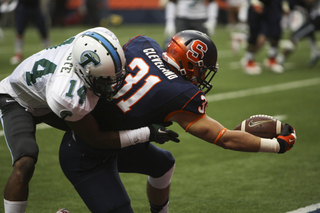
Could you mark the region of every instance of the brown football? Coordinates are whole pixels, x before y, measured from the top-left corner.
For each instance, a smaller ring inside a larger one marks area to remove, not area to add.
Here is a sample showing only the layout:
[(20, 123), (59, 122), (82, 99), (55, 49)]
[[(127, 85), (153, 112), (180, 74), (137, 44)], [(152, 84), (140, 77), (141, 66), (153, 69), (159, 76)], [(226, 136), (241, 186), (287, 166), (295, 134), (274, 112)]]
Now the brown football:
[(254, 115), (249, 118), (242, 121), (235, 129), (235, 130), (239, 130), (244, 131), (263, 138), (274, 138), (278, 136), (281, 132), (283, 130), (284, 124), (280, 121), (279, 120), (267, 115)]

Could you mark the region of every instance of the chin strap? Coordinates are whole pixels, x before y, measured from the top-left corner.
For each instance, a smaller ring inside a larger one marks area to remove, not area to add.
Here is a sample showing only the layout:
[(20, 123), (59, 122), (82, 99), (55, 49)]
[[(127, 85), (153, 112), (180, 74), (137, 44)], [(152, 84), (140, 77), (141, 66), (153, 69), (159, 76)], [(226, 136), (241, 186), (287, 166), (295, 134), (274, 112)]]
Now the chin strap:
[(180, 70), (180, 66), (167, 55), (167, 52), (163, 52), (162, 57), (162, 59), (168, 63), (172, 66), (177, 70), (179, 71)]
[(180, 65), (178, 64), (167, 55), (167, 52), (163, 52), (162, 57), (162, 59), (172, 66), (175, 69), (179, 72), (181, 76), (186, 77), (186, 72), (182, 65), (182, 63), (183, 62), (179, 61)]

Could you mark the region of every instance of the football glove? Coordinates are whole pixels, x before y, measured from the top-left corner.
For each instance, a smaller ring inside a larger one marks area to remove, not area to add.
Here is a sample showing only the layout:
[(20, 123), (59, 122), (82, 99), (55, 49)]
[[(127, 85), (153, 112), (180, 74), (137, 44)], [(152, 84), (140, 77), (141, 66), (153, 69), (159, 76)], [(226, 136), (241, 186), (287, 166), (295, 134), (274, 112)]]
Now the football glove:
[(280, 146), (280, 151), (277, 153), (284, 153), (289, 150), (293, 147), (296, 141), (296, 132), (294, 128), (290, 125), (286, 123), (282, 131), (278, 137), (277, 136), (277, 140)]
[(160, 144), (164, 144), (166, 142), (170, 140), (178, 143), (180, 140), (176, 137), (180, 136), (175, 132), (169, 129), (165, 128), (166, 127), (171, 125), (173, 123), (171, 122), (164, 122), (166, 123), (152, 124), (147, 127), (150, 129), (150, 141), (153, 141)]

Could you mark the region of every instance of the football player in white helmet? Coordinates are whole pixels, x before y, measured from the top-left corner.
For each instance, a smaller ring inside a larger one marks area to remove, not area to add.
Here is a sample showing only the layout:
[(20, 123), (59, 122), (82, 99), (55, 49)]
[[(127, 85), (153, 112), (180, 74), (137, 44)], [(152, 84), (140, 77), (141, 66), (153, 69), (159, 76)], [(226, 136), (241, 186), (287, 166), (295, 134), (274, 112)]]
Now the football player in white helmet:
[[(109, 42), (117, 39), (111, 37), (113, 36), (107, 34), (92, 32), (86, 32), (76, 40), (75, 44), (72, 51), (76, 74), (83, 80), (87, 88), (89, 88), (98, 96), (105, 96), (111, 100), (112, 98), (122, 86), (125, 74), (126, 74), (125, 65), (125, 60), (122, 48), (118, 42)], [(97, 45), (97, 41), (101, 43), (101, 45)]]
[[(92, 146), (96, 148), (119, 148), (149, 141), (154, 141), (163, 143), (169, 140), (178, 141), (176, 133), (167, 129), (160, 125), (152, 125), (129, 131), (101, 132), (97, 122), (90, 112), (94, 109), (99, 99), (105, 98), (110, 101), (122, 86), (126, 73), (126, 62), (123, 51), (116, 36), (108, 29), (100, 27), (84, 31), (58, 45), (45, 49), (29, 57), (16, 67), (12, 74), (0, 82), (0, 110), (1, 120), (7, 144), (12, 157), (13, 171), (5, 187), (4, 196), (5, 213), (25, 213), (26, 209), (29, 187), (29, 182), (33, 175), (39, 151), (35, 136), (36, 124), (42, 122), (63, 130), (73, 129), (73, 134), (78, 135)], [(161, 132), (155, 131), (162, 128)]]

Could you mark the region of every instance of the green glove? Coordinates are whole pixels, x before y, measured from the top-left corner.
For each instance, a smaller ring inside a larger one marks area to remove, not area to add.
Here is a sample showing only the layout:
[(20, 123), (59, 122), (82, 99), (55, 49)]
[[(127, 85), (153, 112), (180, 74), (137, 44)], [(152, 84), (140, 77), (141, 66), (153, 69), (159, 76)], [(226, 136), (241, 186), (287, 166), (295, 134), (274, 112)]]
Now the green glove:
[(164, 144), (166, 142), (170, 140), (178, 143), (180, 141), (178, 138), (179, 135), (175, 132), (169, 129), (165, 128), (166, 127), (171, 125), (173, 123), (171, 122), (166, 122), (164, 123), (152, 124), (147, 127), (150, 129), (150, 138), (149, 136), (150, 141), (153, 141), (160, 144)]

